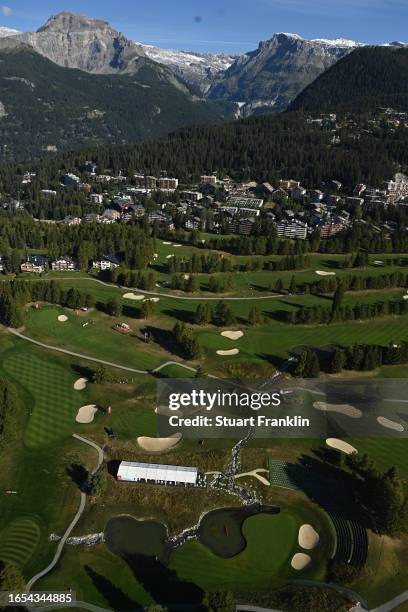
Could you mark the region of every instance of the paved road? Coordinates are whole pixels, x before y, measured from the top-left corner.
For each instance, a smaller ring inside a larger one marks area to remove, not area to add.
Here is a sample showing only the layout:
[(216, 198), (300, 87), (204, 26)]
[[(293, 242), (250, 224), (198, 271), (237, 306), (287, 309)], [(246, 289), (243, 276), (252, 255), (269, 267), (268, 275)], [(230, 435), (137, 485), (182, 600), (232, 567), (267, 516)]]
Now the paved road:
[(10, 333), (20, 338), (43, 348), (72, 356), (94, 362), (131, 372), (141, 374), (149, 374), (156, 373), (168, 366), (176, 365), (190, 371), (194, 372), (197, 370), (192, 367), (176, 361), (167, 361), (152, 370), (145, 370), (133, 368), (93, 357), (43, 343), (23, 334), (12, 328), (7, 328)]
[[(126, 287), (103, 281), (90, 277), (73, 277), (65, 276), (63, 277), (41, 278), (41, 280), (50, 281), (70, 280), (81, 281), (91, 281), (112, 288), (129, 292), (135, 292), (140, 294), (173, 299), (189, 301), (255, 301), (266, 300), (276, 298), (288, 297), (290, 296), (277, 293), (270, 294), (263, 296), (248, 296), (244, 297), (236, 296), (227, 296), (218, 294), (214, 296), (202, 296), (204, 295), (190, 296), (176, 295), (169, 293), (143, 290), (133, 287)], [(34, 281), (35, 279), (24, 279)]]
[(114, 610), (100, 607), (86, 602), (76, 600), (75, 605), (66, 603), (56, 604), (44, 607), (36, 607), (30, 608), (31, 612), (36, 611), (34, 612), (38, 612), (49, 611), (58, 609), (69, 608), (74, 610), (81, 609), (88, 610), (92, 612), (115, 612)]
[(407, 601), (408, 601), (408, 590), (399, 595), (378, 607), (371, 610), (370, 612), (388, 612), (396, 608)]
[[(49, 565), (30, 579), (26, 587), (27, 591), (30, 591), (35, 583), (51, 571), (57, 564), (60, 558), (64, 546), (68, 538), (81, 517), (85, 508), (86, 500), (86, 493), (81, 491), (80, 496), (80, 502), (78, 510), (58, 544), (57, 549), (53, 558)], [(96, 466), (91, 473), (92, 476), (96, 473), (103, 461), (103, 451), (97, 444), (87, 439), (76, 434), (73, 434), (73, 437), (80, 441), (93, 447), (98, 452), (98, 461)]]

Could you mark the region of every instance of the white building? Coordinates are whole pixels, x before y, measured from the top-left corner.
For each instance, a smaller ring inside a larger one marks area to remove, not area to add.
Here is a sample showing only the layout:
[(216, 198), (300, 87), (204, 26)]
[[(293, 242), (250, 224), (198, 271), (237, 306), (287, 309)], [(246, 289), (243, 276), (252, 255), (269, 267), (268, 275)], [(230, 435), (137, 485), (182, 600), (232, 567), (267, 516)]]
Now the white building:
[(198, 469), (194, 467), (189, 467), (168, 465), (141, 463), (121, 461), (117, 474), (117, 480), (131, 482), (139, 482), (161, 484), (168, 484), (175, 485), (179, 484), (190, 485), (196, 485), (198, 476)]
[(75, 263), (71, 257), (67, 256), (62, 256), (52, 262), (51, 266), (53, 271), (75, 271), (76, 269)]
[(88, 197), (90, 197), (90, 201), (95, 204), (102, 204), (103, 202), (103, 194), (93, 193)]
[(118, 268), (120, 264), (116, 257), (112, 256), (104, 256), (99, 259), (94, 261), (92, 266), (94, 269), (98, 269), (102, 271), (106, 270), (110, 269), (109, 270)]
[(305, 223), (300, 221), (294, 220), (295, 221), (288, 222), (282, 221), (277, 224), (277, 233), (278, 237), (290, 238), (295, 239), (306, 239), (308, 231), (308, 225)]

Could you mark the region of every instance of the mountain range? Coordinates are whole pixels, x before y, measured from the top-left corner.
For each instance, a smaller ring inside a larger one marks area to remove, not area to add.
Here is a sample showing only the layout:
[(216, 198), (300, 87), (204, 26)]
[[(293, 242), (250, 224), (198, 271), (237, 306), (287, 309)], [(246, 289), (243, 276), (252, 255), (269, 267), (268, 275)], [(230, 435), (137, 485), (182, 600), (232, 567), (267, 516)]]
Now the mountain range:
[[(286, 109), (300, 92), (344, 58), (364, 45), (345, 39), (332, 40), (322, 39), (308, 40), (296, 34), (279, 33), (260, 43), (257, 49), (241, 55), (210, 54), (164, 49), (131, 41), (104, 21), (68, 12), (63, 12), (51, 17), (35, 32), (20, 32), (0, 27), (0, 159), (10, 160), (39, 155), (45, 150), (52, 151), (107, 142), (124, 143), (163, 135), (180, 127), (196, 124), (223, 122), (241, 117)], [(402, 47), (404, 43), (389, 43), (389, 47)]]
[(164, 69), (163, 78), (172, 79), (173, 85), (180, 88), (184, 83), (189, 91), (201, 97), (233, 103), (237, 115), (242, 116), (257, 112), (283, 110), (303, 88), (342, 57), (360, 45), (347, 39), (332, 40), (319, 39), (309, 40), (295, 34), (280, 33), (273, 35), (271, 39), (260, 42), (257, 49), (240, 55), (202, 53), (164, 49), (131, 41), (104, 21), (68, 12), (62, 12), (52, 17), (36, 32), (12, 33), (14, 39), (29, 45), (40, 54), (63, 67), (76, 68), (95, 74), (135, 74), (146, 60), (154, 61), (157, 70)]

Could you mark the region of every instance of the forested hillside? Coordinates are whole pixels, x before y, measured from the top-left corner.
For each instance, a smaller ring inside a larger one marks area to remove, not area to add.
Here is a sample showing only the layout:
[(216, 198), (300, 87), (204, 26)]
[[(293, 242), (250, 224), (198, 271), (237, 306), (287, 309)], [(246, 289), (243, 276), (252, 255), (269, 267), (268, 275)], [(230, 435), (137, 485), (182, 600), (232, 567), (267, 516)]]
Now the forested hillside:
[(301, 110), (313, 112), (329, 111), (334, 112), (339, 111), (366, 112), (382, 106), (389, 107), (403, 111), (408, 111), (408, 48), (382, 47), (364, 47), (356, 50), (342, 59), (322, 74), (299, 94), (290, 106), (290, 110)]
[[(339, 128), (339, 142), (333, 143), (332, 126), (323, 127), (308, 123), (306, 116), (301, 113), (287, 113), (282, 115), (264, 116), (224, 125), (187, 128), (174, 133), (165, 138), (139, 144), (101, 147), (68, 154), (63, 157), (45, 160), (39, 164), (25, 164), (24, 168), (32, 167), (41, 175), (44, 188), (57, 176), (61, 169), (73, 170), (89, 159), (96, 160), (100, 172), (109, 168), (115, 171), (125, 168), (127, 172), (140, 171), (155, 175), (162, 169), (184, 181), (196, 178), (204, 172), (216, 171), (221, 175), (230, 174), (237, 178), (248, 178), (276, 182), (280, 178), (295, 177), (310, 187), (318, 185), (323, 180), (335, 178), (351, 188), (358, 182), (366, 182), (376, 185), (389, 178), (398, 170), (406, 171), (408, 164), (408, 128), (393, 129), (381, 123), (373, 127), (368, 116), (354, 117), (356, 128)], [(4, 191), (11, 191), (15, 186), (15, 167), (10, 167), (9, 171), (3, 167), (1, 174)], [(358, 128), (359, 137), (354, 136)]]
[(178, 87), (165, 77), (166, 68), (159, 67), (148, 59), (139, 59), (143, 64), (136, 75), (96, 75), (59, 66), (26, 47), (0, 49), (0, 160), (8, 161), (34, 158), (55, 151), (88, 147), (103, 143), (123, 143), (161, 136), (181, 126), (204, 123), (215, 123), (232, 117), (224, 104), (194, 100), (185, 88)]

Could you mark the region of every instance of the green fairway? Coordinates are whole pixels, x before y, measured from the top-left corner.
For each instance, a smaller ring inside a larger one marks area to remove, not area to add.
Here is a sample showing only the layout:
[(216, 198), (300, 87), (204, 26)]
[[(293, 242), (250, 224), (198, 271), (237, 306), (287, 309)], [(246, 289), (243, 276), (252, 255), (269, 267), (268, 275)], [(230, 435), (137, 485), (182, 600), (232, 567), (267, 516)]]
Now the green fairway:
[[(211, 590), (252, 590), (268, 588), (281, 584), (289, 577), (295, 578), (298, 573), (290, 568), (290, 561), (293, 555), (298, 551), (297, 540), (297, 535), (301, 522), (297, 516), (288, 511), (284, 511), (277, 515), (262, 514), (248, 518), (243, 524), (243, 534), (247, 542), (246, 548), (236, 556), (228, 559), (223, 559), (219, 557), (197, 541), (189, 541), (173, 553), (170, 562), (170, 568), (175, 570), (180, 577), (194, 582), (204, 589)], [(310, 575), (310, 571), (301, 573)]]
[[(65, 310), (60, 307), (42, 306), (40, 310), (30, 309), (27, 313), (27, 330), (33, 338), (45, 342), (100, 359), (144, 370), (156, 368), (162, 361), (150, 348), (136, 332), (136, 336), (121, 334), (111, 328), (117, 321), (129, 321), (126, 317), (115, 318), (95, 312), (89, 313), (83, 313), (83, 316), (76, 316), (73, 311)], [(60, 322), (57, 317), (64, 313), (69, 319), (65, 322)], [(137, 324), (135, 320), (129, 319), (130, 324), (137, 329)], [(84, 323), (89, 323), (84, 328)]]
[(4, 562), (11, 563), (21, 567), (25, 565), (33, 554), (40, 540), (40, 529), (38, 524), (31, 518), (19, 518), (10, 523), (0, 534), (0, 559)]
[[(334, 344), (344, 346), (355, 344), (379, 344), (386, 345), (408, 339), (408, 317), (386, 317), (363, 322), (357, 321), (326, 325), (290, 325), (273, 322), (259, 327), (246, 330), (244, 337), (236, 342), (221, 337), (218, 330), (198, 330), (198, 336), (206, 349), (208, 359), (220, 364), (226, 361), (242, 361), (255, 360), (260, 361), (270, 358), (287, 358), (294, 349), (306, 346), (317, 347)], [(232, 357), (221, 357), (216, 355), (216, 349), (230, 349), (234, 347), (240, 348), (240, 353)]]
[(31, 354), (13, 353), (5, 359), (3, 366), (7, 373), (17, 382), (25, 387), (32, 396), (32, 404), (30, 408), (30, 417), (23, 440), (28, 448), (38, 448), (52, 444), (70, 435), (74, 428), (75, 415), (81, 403), (79, 397), (75, 395), (73, 388), (75, 378), (71, 372), (58, 364), (38, 357)]
[(383, 469), (387, 469), (391, 466), (396, 466), (402, 474), (408, 475), (408, 439), (396, 439), (390, 440), (378, 438), (368, 438), (364, 439), (351, 439), (350, 443), (357, 449), (359, 453), (366, 453)]

